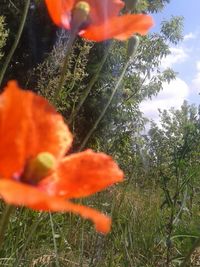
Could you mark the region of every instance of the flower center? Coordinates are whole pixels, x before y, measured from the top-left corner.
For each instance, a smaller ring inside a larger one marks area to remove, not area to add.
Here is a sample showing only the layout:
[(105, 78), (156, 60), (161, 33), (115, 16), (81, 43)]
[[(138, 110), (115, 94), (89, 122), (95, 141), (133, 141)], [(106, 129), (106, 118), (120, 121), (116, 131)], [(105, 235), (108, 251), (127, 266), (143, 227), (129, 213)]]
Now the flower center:
[(72, 12), (71, 28), (74, 33), (76, 33), (87, 26), (89, 17), (90, 9), (90, 5), (85, 1), (78, 1), (75, 6)]
[(44, 178), (51, 174), (53, 170), (55, 167), (56, 160), (54, 156), (51, 154), (47, 152), (41, 152), (35, 157), (29, 160), (28, 161), (24, 169), (24, 171), (22, 175), (20, 180), (25, 183), (35, 185), (39, 182)]

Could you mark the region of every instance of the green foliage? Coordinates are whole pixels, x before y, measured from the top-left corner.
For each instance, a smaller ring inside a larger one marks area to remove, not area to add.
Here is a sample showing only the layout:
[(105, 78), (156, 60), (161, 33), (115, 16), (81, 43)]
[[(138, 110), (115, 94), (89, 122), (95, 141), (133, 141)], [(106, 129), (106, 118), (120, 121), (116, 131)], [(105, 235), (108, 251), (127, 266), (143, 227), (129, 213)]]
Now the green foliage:
[(161, 32), (165, 38), (165, 39), (170, 41), (171, 43), (176, 45), (179, 41), (183, 39), (182, 31), (183, 27), (183, 22), (184, 18), (182, 17), (175, 17), (173, 15), (170, 21), (163, 21), (161, 27)]
[[(171, 1), (169, 0), (138, 0), (138, 2), (136, 8), (137, 13), (145, 12), (156, 13), (157, 13), (163, 10), (166, 5), (167, 4)], [(130, 0), (126, 0), (128, 1)]]
[[(187, 102), (184, 102), (180, 110), (176, 110), (173, 108), (169, 111), (160, 112), (160, 122), (162, 127), (158, 127), (156, 124), (152, 124), (147, 140), (147, 157), (150, 163), (148, 172), (151, 179), (156, 179), (156, 183), (159, 184), (163, 191), (163, 202), (161, 206), (168, 222), (165, 229), (166, 233), (166, 245), (167, 249), (166, 254), (166, 261), (168, 265), (172, 262), (173, 258), (181, 260), (183, 254), (186, 250), (189, 251), (189, 247), (193, 244), (195, 238), (199, 237), (197, 219), (198, 215), (197, 206), (199, 202), (199, 196), (198, 192), (200, 172), (199, 162), (200, 148), (200, 141), (199, 137), (200, 131), (198, 109), (193, 105), (189, 106)], [(180, 235), (180, 240), (178, 240), (178, 236), (174, 241), (174, 235)], [(180, 252), (176, 254), (176, 248)], [(196, 227), (196, 233), (193, 231)], [(192, 239), (188, 238), (193, 235)]]
[(153, 13), (156, 13), (162, 11), (166, 5), (167, 4), (171, 3), (170, 2), (170, 0), (146, 0), (149, 6), (148, 5), (148, 10)]
[[(157, 95), (162, 88), (163, 82), (169, 82), (175, 78), (175, 73), (172, 69), (161, 70), (160, 67), (161, 60), (170, 53), (169, 48), (164, 38), (163, 34), (151, 34), (140, 39), (140, 45), (134, 58), (130, 59), (128, 68), (123, 78), (123, 82), (120, 88), (117, 92), (104, 118), (100, 123), (95, 132), (94, 136), (90, 139), (89, 146), (96, 147), (102, 149), (116, 156), (126, 172), (130, 173), (130, 166), (136, 163), (131, 159), (135, 152), (133, 143), (139, 144), (144, 141), (139, 137), (139, 133), (144, 129), (145, 122), (139, 110), (139, 104), (145, 99)], [(91, 93), (83, 106), (81, 119), (77, 119), (77, 125), (84, 125), (84, 131), (87, 127), (92, 128), (92, 122), (98, 117), (109, 98), (127, 61), (127, 49), (129, 49), (129, 42), (125, 43), (113, 42), (112, 47), (104, 67), (99, 76), (99, 80), (95, 84)], [(92, 61), (98, 61), (98, 55), (102, 51), (99, 47), (95, 48), (95, 55)], [(89, 62), (89, 66), (93, 69), (94, 64)], [(80, 135), (83, 136), (85, 132), (81, 132)], [(109, 140), (109, 146), (106, 141), (106, 140)], [(142, 147), (141, 143), (138, 147)], [(89, 120), (87, 119), (89, 114)]]
[(62, 89), (61, 94), (57, 103), (55, 101), (55, 95), (58, 89), (58, 84), (65, 54), (67, 51), (67, 45), (68, 37), (64, 35), (65, 36), (61, 36), (57, 42), (52, 51), (48, 56), (42, 63), (38, 65), (35, 71), (34, 79), (37, 80), (37, 84), (35, 87), (38, 92), (58, 107), (58, 110), (69, 116), (71, 109), (79, 99), (83, 92), (84, 87), (83, 82), (86, 79), (88, 75), (86, 68), (88, 61), (88, 55), (93, 44), (85, 41), (77, 40), (70, 55), (67, 68), (64, 79), (64, 84)]
[(1, 60), (4, 54), (3, 49), (5, 47), (7, 38), (8, 36), (8, 30), (6, 28), (5, 22), (5, 18), (2, 16), (0, 16), (0, 60)]

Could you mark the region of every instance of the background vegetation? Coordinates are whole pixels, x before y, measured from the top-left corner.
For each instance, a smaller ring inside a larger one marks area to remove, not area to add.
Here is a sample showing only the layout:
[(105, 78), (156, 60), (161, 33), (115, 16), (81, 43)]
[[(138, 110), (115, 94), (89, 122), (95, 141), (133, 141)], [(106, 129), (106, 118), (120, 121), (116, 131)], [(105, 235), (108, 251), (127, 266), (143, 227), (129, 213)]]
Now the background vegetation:
[[(200, 114), (197, 107), (184, 102), (180, 110), (160, 111), (160, 127), (152, 122), (149, 127), (149, 134), (143, 134), (147, 122), (139, 108), (139, 104), (145, 99), (149, 99), (161, 91), (163, 82), (169, 82), (177, 76), (172, 69), (160, 70), (161, 59), (170, 54), (169, 46), (178, 44), (182, 38), (183, 17), (172, 17), (170, 21), (162, 21), (160, 32), (150, 34), (140, 39), (140, 43), (136, 55), (130, 56), (133, 39), (123, 42), (111, 40), (101, 43), (93, 43), (77, 38), (74, 45), (65, 74), (63, 87), (60, 96), (56, 98), (56, 91), (69, 36), (68, 32), (56, 28), (49, 19), (43, 1), (31, 1), (22, 36), (2, 81), (1, 88), (11, 79), (17, 79), (22, 87), (29, 88), (44, 96), (57, 107), (69, 124), (75, 138), (72, 152), (90, 147), (97, 151), (103, 151), (113, 156), (126, 174), (125, 182), (93, 197), (82, 201), (111, 215), (113, 219), (113, 230), (108, 236), (102, 236), (94, 231), (89, 222), (70, 214), (41, 214), (22, 208), (17, 209), (11, 220), (4, 247), (0, 252), (0, 266), (71, 266), (140, 267), (179, 266), (194, 244), (200, 237), (199, 211), (200, 193), (199, 183), (200, 167)], [(2, 68), (15, 39), (22, 18), (25, 1), (15, 0), (11, 1), (1, 0), (0, 7), (0, 64)], [(162, 11), (170, 0), (141, 0), (130, 11), (130, 0), (125, 0), (129, 12), (157, 13)], [(191, 255), (188, 266), (200, 266), (200, 254), (198, 248)], [(118, 87), (119, 78), (123, 78)], [(5, 205), (1, 202), (1, 211)], [(117, 91), (112, 98), (113, 90)]]

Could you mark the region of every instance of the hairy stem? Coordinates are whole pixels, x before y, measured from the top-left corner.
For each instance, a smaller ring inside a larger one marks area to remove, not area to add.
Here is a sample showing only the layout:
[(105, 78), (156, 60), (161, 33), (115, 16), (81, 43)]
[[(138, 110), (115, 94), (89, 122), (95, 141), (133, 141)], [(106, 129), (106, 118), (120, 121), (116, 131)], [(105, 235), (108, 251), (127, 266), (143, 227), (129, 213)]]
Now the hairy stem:
[(55, 100), (58, 100), (61, 91), (65, 81), (65, 76), (66, 70), (68, 63), (69, 59), (73, 46), (74, 42), (76, 38), (76, 33), (74, 32), (72, 32), (69, 39), (67, 44), (66, 53), (63, 64), (61, 71), (61, 75), (59, 80), (57, 89), (55, 93)]
[(96, 72), (92, 78), (91, 79), (87, 87), (83, 96), (78, 105), (75, 109), (71, 114), (68, 123), (69, 121), (70, 125), (74, 118), (78, 113), (85, 101), (94, 85), (98, 78), (103, 66), (106, 61), (107, 58), (109, 54), (109, 52), (111, 48), (111, 42), (107, 48), (106, 52), (105, 52), (103, 57), (98, 66), (98, 68)]
[(100, 121), (101, 121), (110, 105), (111, 101), (112, 103), (113, 98), (115, 95), (120, 86), (126, 71), (129, 65), (130, 61), (128, 60), (124, 67), (120, 76), (110, 97), (107, 103), (99, 116), (91, 129), (86, 136), (81, 145), (78, 151), (80, 151), (84, 148), (88, 141), (91, 136), (97, 127)]

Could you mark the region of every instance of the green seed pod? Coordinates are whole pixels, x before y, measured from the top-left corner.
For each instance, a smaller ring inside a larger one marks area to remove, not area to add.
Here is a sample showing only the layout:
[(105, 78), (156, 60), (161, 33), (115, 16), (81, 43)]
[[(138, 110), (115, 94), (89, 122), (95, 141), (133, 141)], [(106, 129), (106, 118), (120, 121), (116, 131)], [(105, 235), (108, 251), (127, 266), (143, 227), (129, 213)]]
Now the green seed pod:
[(56, 161), (54, 156), (51, 154), (47, 152), (41, 152), (34, 158), (33, 158), (27, 162), (23, 175), (21, 180), (26, 183), (35, 184), (36, 184), (42, 179), (49, 175), (51, 173), (55, 166)]
[(75, 6), (74, 10), (82, 10), (80, 11), (84, 12), (85, 15), (88, 15), (90, 11), (90, 5), (85, 1), (79, 1)]
[(139, 43), (139, 37), (136, 35), (135, 35), (128, 40), (127, 53), (128, 58), (133, 58), (135, 56)]
[(83, 25), (87, 22), (90, 11), (90, 5), (85, 1), (78, 1), (75, 6), (72, 12), (72, 18), (71, 25), (72, 31), (76, 31), (75, 32), (81, 29), (82, 25)]

